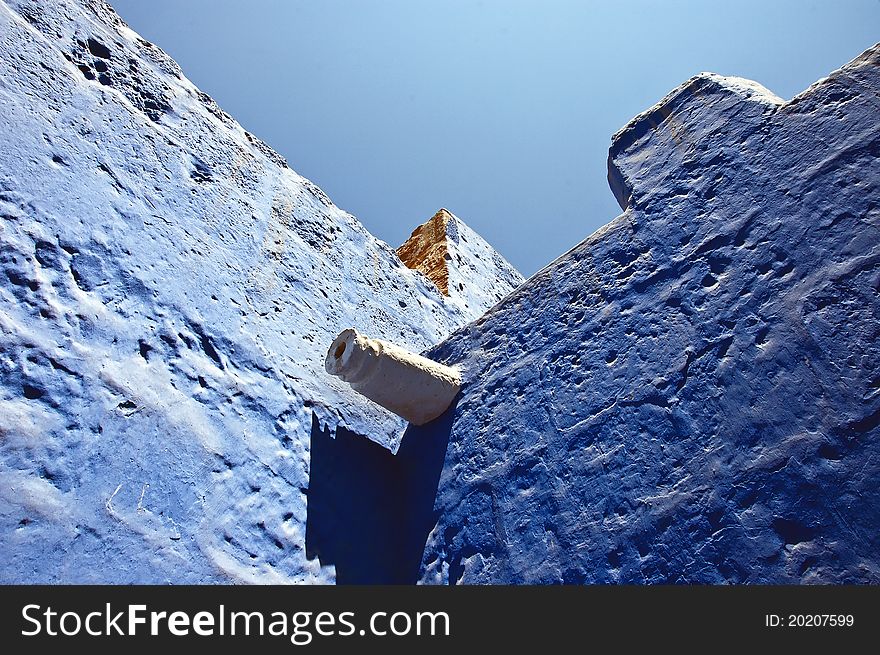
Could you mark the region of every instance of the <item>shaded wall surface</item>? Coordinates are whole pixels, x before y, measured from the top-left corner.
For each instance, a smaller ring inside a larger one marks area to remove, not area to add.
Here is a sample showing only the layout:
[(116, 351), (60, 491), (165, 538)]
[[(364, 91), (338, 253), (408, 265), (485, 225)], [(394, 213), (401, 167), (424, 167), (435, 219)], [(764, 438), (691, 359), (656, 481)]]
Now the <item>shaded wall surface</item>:
[(703, 74), (689, 80), (614, 136), (609, 158), (609, 181), (624, 214), (537, 274), (480, 319), (429, 352), (440, 361), (462, 365), (466, 378), (452, 423), (435, 505), (437, 520), (425, 547), (420, 580), (435, 583), (721, 583), (880, 582), (880, 504), (878, 443), (880, 415), (880, 122), (880, 47), (875, 47), (786, 103), (752, 81)]

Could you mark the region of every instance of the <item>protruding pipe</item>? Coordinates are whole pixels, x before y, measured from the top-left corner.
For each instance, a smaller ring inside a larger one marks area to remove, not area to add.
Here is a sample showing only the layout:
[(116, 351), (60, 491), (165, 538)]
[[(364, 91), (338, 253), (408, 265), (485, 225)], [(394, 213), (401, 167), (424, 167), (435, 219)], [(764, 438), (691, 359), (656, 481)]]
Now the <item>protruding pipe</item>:
[(325, 362), (326, 371), (349, 383), (352, 388), (371, 400), (415, 425), (422, 425), (440, 416), (449, 406), (460, 389), (460, 376), (459, 371), (403, 349), (393, 344), (361, 335), (353, 327), (343, 331), (331, 344)]

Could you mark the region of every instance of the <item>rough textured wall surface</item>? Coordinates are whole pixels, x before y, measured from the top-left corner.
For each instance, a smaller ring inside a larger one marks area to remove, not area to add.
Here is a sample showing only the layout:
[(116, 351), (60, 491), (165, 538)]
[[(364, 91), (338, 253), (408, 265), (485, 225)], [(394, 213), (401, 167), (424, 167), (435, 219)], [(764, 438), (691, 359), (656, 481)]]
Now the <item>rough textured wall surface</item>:
[(0, 582), (255, 582), (334, 581), (334, 562), (305, 557), (311, 441), (336, 429), (368, 436), (381, 452), (396, 448), (406, 423), (352, 392), (349, 386), (323, 372), (324, 355), (335, 334), (351, 326), (419, 352), (494, 304), (483, 300), (483, 286), (506, 283), (472, 278), (474, 294), (450, 303), (433, 285), (403, 265), (392, 248), (379, 241), (190, 83), (167, 55), (132, 32), (103, 1), (0, 1), (0, 450)]
[(466, 381), (456, 407), (434, 425), (409, 430), (401, 448), (430, 448), (439, 461), (418, 463), (439, 488), (418, 529), (430, 530), (419, 576), (424, 583), (880, 583), (880, 122), (880, 46), (875, 47), (786, 103), (752, 81), (703, 74), (689, 80), (614, 136), (609, 159), (609, 181), (625, 213), (536, 275), (476, 322), (428, 353), (446, 364), (462, 364)]

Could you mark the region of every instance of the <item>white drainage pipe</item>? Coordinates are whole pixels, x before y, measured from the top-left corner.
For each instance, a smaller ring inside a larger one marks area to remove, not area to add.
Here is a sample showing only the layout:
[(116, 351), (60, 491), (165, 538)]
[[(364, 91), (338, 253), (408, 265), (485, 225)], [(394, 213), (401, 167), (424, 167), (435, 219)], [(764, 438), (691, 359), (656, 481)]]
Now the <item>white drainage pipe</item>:
[(459, 371), (403, 349), (393, 344), (361, 335), (353, 327), (343, 331), (331, 344), (325, 362), (326, 371), (349, 383), (354, 390), (415, 425), (422, 425), (440, 416), (449, 406), (460, 389), (461, 380)]

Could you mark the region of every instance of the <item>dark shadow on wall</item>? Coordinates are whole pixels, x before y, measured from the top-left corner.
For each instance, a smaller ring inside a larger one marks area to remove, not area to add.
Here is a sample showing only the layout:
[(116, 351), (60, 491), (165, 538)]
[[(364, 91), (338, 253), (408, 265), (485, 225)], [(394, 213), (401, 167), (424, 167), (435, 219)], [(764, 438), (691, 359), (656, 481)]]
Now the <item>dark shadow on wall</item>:
[(338, 428), (334, 439), (327, 430), (321, 430), (319, 422), (313, 413), (311, 436), (311, 457), (306, 529), (306, 554), (308, 558), (318, 557), (322, 564), (335, 564), (338, 584), (414, 584), (418, 578), (421, 560), (428, 534), (436, 523), (434, 502), (449, 440), (455, 408), (454, 404), (440, 417), (424, 427), (408, 426), (396, 455), (368, 439), (342, 428)]

